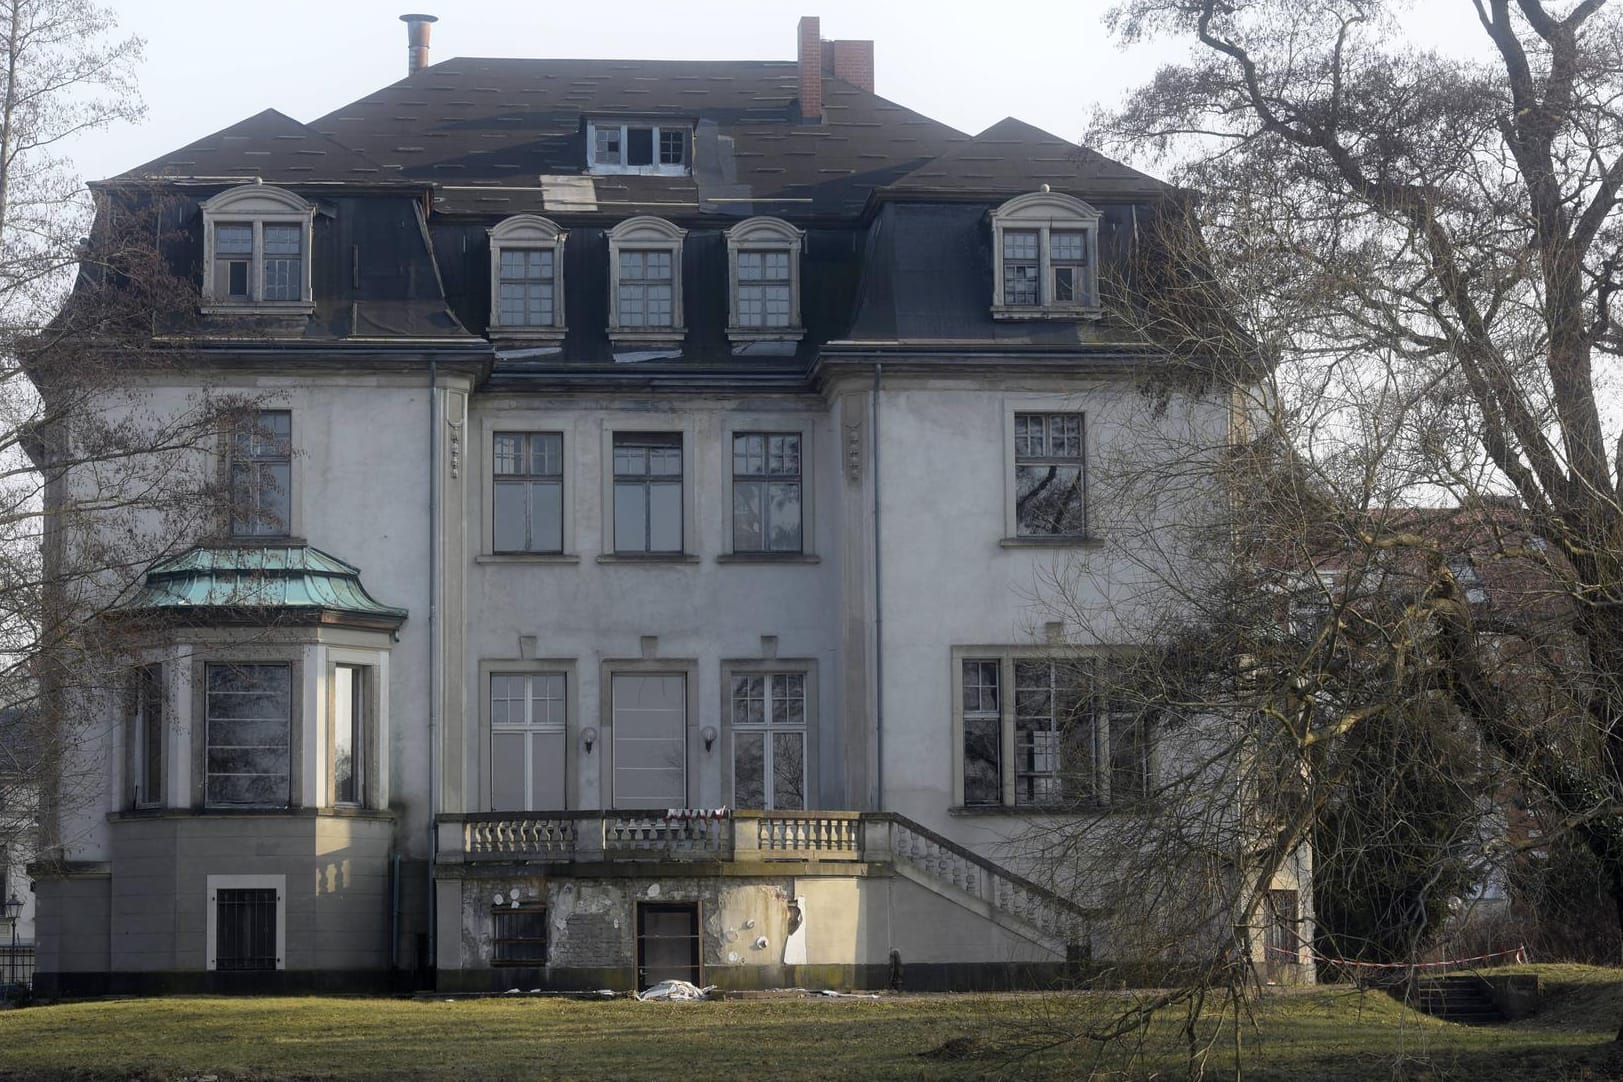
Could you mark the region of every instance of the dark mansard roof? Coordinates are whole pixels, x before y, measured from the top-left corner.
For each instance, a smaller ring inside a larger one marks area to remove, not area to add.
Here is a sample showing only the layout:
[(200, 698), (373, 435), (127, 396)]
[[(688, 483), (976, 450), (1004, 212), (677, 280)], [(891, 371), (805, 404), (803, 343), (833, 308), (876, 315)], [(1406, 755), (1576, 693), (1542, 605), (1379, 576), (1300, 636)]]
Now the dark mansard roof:
[[(680, 355), (644, 368), (751, 365), (758, 371), (804, 372), (826, 342), (901, 343), (1086, 352), (1104, 351), (1124, 336), (1106, 323), (995, 322), (988, 311), (992, 295), (989, 211), (1009, 198), (1044, 187), (1083, 199), (1101, 210), (1101, 258), (1119, 258), (1143, 208), (1174, 194), (1164, 183), (1017, 120), (1007, 119), (972, 137), (841, 80), (825, 76), (823, 119), (801, 117), (796, 63), (459, 59), (441, 62), (305, 124), (270, 109), (102, 183), (109, 190), (167, 187), (185, 194), (176, 225), (201, 246), (199, 201), (236, 184), (256, 181), (289, 188), (318, 206), (312, 250), (316, 311), (295, 337), (311, 342), (405, 338), (478, 344), (490, 310), (488, 228), (518, 212), (546, 215), (570, 232), (563, 265), (568, 339), (547, 367), (597, 366), (614, 360), (607, 333), (608, 227), (639, 214), (659, 215), (687, 229), (682, 264), (686, 334)], [(774, 215), (806, 230), (801, 297), (806, 334), (792, 357), (734, 359), (726, 333), (727, 254), (722, 230), (752, 215)], [(692, 134), (690, 176), (592, 174), (586, 164), (587, 122), (616, 119), (679, 120)]]

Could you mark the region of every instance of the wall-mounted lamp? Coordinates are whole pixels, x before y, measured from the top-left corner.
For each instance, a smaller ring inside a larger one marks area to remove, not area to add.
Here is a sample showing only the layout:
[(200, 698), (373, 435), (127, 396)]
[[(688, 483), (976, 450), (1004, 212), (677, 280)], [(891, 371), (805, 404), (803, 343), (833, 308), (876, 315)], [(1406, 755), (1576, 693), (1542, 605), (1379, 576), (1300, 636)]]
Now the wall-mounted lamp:
[(595, 727), (588, 727), (582, 731), (581, 735), (585, 751), (590, 753), (598, 737), (598, 733)]
[(700, 734), (704, 744), (704, 750), (710, 751), (717, 737), (717, 730), (711, 726), (706, 726), (702, 729)]

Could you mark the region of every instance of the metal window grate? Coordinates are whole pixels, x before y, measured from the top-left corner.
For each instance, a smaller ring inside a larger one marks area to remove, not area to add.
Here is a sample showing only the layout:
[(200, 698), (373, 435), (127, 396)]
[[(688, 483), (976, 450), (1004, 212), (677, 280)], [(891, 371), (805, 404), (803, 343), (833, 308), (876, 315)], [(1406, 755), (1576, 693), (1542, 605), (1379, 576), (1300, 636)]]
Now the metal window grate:
[(277, 968), (277, 891), (273, 888), (240, 888), (216, 890), (216, 971), (273, 970)]
[(545, 907), (522, 906), (516, 908), (494, 910), (493, 915), (493, 944), (492, 963), (498, 965), (519, 965), (542, 966), (547, 963), (547, 920)]

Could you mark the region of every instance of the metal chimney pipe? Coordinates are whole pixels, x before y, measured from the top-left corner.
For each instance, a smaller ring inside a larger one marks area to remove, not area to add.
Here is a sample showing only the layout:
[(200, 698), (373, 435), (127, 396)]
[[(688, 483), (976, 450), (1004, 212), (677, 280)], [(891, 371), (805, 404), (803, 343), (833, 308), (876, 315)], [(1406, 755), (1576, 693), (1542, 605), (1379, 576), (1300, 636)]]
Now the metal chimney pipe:
[(438, 21), (436, 16), (425, 14), (402, 14), (399, 19), (407, 24), (408, 34), (408, 76), (415, 74), (428, 65), (431, 25)]

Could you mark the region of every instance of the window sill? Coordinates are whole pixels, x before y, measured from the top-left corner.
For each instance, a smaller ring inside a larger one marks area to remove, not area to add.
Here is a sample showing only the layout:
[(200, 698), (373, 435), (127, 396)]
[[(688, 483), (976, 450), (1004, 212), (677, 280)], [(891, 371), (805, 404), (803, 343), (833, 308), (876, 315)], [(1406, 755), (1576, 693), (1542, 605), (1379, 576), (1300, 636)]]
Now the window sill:
[(536, 564), (540, 565), (555, 564), (573, 565), (580, 562), (580, 555), (569, 553), (487, 553), (476, 555), (474, 559), (476, 564)]
[(1115, 806), (1107, 804), (1090, 802), (1071, 805), (1061, 804), (1037, 805), (977, 805), (973, 806), (955, 805), (947, 809), (949, 816), (957, 818), (980, 816), (1005, 817), (1066, 816), (1130, 810), (1130, 806)]
[(315, 307), (314, 302), (244, 302), (240, 303), (216, 302), (202, 304), (201, 309), (202, 314), (209, 316), (297, 315), (307, 316), (313, 314)]
[(1061, 536), (1026, 536), (1004, 537), (998, 542), (1002, 548), (1090, 548), (1103, 546), (1102, 540), (1094, 536), (1082, 535), (1065, 535)]
[(990, 309), (994, 320), (1021, 321), (1067, 321), (1071, 322), (1096, 321), (1103, 317), (1103, 309), (1097, 306), (1063, 307), (1019, 306), (994, 305)]
[(615, 553), (596, 556), (596, 562), (600, 564), (650, 564), (657, 565), (680, 564), (697, 564), (701, 562), (699, 555), (684, 553), (652, 553), (646, 554), (624, 553)]
[(608, 336), (613, 346), (666, 345), (682, 344), (686, 334), (685, 328), (652, 328), (644, 330), (631, 328), (610, 329)]
[(488, 329), (487, 338), (494, 340), (511, 340), (545, 344), (561, 344), (566, 336), (566, 327), (515, 327), (492, 325)]
[(815, 565), (821, 562), (820, 557), (814, 554), (803, 553), (747, 552), (736, 552), (716, 555), (715, 562), (719, 564), (796, 564)]
[(804, 337), (805, 331), (800, 327), (788, 327), (768, 329), (753, 329), (737, 327), (729, 327), (726, 332), (728, 339), (734, 343), (775, 341), (798, 342)]

